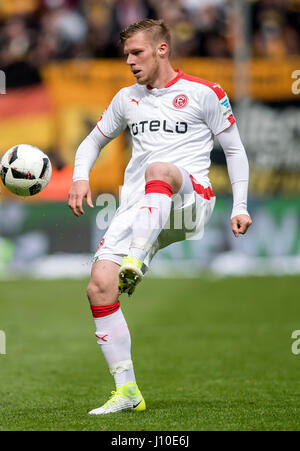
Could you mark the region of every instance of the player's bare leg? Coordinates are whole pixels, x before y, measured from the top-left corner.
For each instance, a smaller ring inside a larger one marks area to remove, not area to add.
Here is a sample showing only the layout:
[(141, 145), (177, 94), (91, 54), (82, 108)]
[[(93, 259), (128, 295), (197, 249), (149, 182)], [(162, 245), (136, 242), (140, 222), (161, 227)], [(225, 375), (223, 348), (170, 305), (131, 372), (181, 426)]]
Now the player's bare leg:
[(172, 163), (162, 162), (155, 162), (150, 164), (149, 164), (145, 172), (145, 181), (146, 183), (152, 180), (162, 180), (168, 183), (172, 186), (173, 192), (176, 193), (180, 190), (182, 183), (182, 175), (178, 167)]
[(119, 287), (120, 293), (132, 294), (137, 284), (141, 281), (143, 276), (142, 269), (143, 263), (148, 253), (168, 219), (170, 214), (172, 202), (172, 195), (176, 193), (180, 190), (182, 183), (182, 175), (178, 167), (170, 163), (160, 162), (156, 162), (149, 165), (145, 172), (145, 190), (144, 201), (135, 219), (133, 230), (133, 236), (128, 256), (124, 257), (119, 272)]
[(119, 265), (109, 260), (101, 260), (95, 262), (92, 267), (91, 274), (91, 278), (87, 290), (87, 294), (91, 307), (96, 306), (101, 306), (118, 302), (118, 288), (117, 283), (118, 277)]
[(103, 414), (112, 413), (127, 409), (139, 411), (145, 410), (146, 407), (145, 402), (137, 386), (135, 378), (131, 356), (131, 343), (130, 334), (118, 300), (118, 277), (119, 265), (109, 260), (102, 260), (93, 264), (91, 278), (87, 291), (87, 295), (89, 300), (96, 328), (96, 337), (108, 366), (111, 373), (115, 379), (116, 389), (108, 401), (100, 407), (89, 412), (91, 414)]

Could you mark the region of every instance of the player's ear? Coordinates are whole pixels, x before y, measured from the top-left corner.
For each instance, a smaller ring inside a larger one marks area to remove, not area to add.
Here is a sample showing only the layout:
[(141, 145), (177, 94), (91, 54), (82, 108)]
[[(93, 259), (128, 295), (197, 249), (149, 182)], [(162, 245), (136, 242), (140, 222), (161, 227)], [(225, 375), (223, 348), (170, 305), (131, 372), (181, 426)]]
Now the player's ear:
[(163, 42), (159, 44), (157, 50), (159, 56), (163, 57), (168, 55), (168, 45), (164, 42)]

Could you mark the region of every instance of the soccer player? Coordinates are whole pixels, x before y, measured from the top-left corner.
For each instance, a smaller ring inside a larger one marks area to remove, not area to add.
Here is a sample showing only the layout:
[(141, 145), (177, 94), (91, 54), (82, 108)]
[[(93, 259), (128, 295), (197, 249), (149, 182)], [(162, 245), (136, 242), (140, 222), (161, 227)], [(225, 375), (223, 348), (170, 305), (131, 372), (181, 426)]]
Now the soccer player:
[(231, 216), (232, 230), (236, 237), (246, 232), (251, 223), (247, 208), (248, 172), (248, 161), (227, 96), (218, 84), (188, 75), (179, 70), (174, 70), (170, 62), (171, 43), (169, 30), (163, 21), (144, 19), (129, 26), (120, 34), (127, 63), (136, 81), (134, 85), (121, 89), (115, 96), (93, 130), (80, 145), (76, 153), (73, 181), (69, 194), (69, 206), (77, 217), (83, 214), (83, 199), (89, 207), (93, 207), (89, 182), (89, 173), (103, 147), (128, 127), (131, 133), (133, 146), (131, 159), (125, 172), (120, 205), (96, 252), (87, 291), (96, 328), (96, 336), (116, 385), (116, 390), (105, 404), (88, 413), (93, 414), (105, 414), (130, 409), (141, 412), (147, 407), (136, 382), (131, 355), (131, 343), (130, 334), (120, 306), (119, 295), (123, 293), (132, 294), (136, 286), (142, 279), (155, 253), (167, 244), (189, 238), (200, 239), (213, 210), (215, 198), (208, 176), (213, 137), (217, 137), (225, 153), (233, 194), (233, 207)]

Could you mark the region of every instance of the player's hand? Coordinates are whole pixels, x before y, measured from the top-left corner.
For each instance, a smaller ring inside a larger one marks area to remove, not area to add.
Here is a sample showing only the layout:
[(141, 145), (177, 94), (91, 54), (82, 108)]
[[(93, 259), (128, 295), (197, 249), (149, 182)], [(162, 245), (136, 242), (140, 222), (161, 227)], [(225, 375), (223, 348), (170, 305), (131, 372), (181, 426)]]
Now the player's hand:
[(231, 219), (232, 227), (232, 231), (235, 237), (239, 237), (239, 234), (245, 234), (252, 223), (251, 217), (245, 214), (241, 214), (236, 216)]
[(70, 208), (77, 217), (84, 214), (83, 205), (83, 200), (86, 199), (87, 204), (90, 208), (94, 208), (92, 201), (91, 192), (90, 186), (88, 181), (84, 180), (74, 181), (69, 192), (68, 199), (68, 204)]

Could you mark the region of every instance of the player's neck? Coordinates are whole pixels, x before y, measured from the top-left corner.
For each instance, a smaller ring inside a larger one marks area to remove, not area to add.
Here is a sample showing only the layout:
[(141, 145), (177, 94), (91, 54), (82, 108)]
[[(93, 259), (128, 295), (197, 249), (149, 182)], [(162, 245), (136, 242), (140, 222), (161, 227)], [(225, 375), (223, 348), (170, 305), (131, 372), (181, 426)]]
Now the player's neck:
[(163, 66), (159, 72), (155, 80), (154, 79), (152, 83), (150, 83), (151, 88), (163, 89), (161, 88), (163, 88), (178, 75), (176, 71), (174, 70), (170, 64), (166, 65), (168, 66)]

